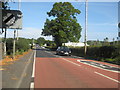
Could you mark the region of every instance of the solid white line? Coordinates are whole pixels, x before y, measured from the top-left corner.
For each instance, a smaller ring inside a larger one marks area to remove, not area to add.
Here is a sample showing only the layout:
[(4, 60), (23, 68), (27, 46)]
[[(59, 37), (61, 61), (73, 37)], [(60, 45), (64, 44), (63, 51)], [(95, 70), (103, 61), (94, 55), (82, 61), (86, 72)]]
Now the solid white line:
[[(120, 71), (116, 71), (104, 69), (96, 66), (85, 63), (82, 64), (86, 64), (93, 67), (101, 69), (107, 71), (115, 72), (116, 73), (120, 73)], [(77, 60), (78, 62), (83, 63), (79, 61), (81, 60)], [(83, 60), (86, 61), (88, 60)]]
[(93, 72), (95, 73), (102, 76), (107, 78), (118, 83), (120, 83), (120, 81), (117, 80), (107, 76), (97, 72)]
[(34, 58), (33, 67), (32, 78), (34, 78), (35, 72), (35, 67), (36, 55), (36, 49), (34, 53)]
[[(23, 80), (24, 76), (25, 73), (30, 63), (26, 63), (28, 64), (24, 67), (26, 68), (24, 69), (19, 81), (17, 86), (15, 87), (18, 88), (19, 88)], [(32, 53), (28, 61), (30, 61), (33, 55), (33, 53)]]
[(34, 82), (31, 82), (30, 86), (30, 90), (34, 89)]

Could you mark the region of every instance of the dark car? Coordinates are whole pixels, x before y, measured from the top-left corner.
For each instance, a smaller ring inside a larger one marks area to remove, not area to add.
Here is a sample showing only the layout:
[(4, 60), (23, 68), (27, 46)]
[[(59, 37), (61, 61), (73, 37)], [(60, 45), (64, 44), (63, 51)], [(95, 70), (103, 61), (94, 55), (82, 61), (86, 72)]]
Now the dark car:
[(71, 51), (68, 47), (64, 46), (60, 46), (62, 47), (58, 47), (56, 51), (56, 54), (63, 55), (69, 55), (70, 56), (71, 55)]

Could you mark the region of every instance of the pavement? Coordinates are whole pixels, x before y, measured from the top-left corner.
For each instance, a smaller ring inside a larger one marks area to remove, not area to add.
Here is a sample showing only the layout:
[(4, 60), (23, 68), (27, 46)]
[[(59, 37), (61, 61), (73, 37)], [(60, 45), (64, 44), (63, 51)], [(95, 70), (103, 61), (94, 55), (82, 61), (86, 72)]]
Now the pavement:
[(8, 65), (3, 66), (1, 67), (5, 70), (2, 70), (2, 88), (3, 88), (2, 90), (6, 89), (10, 90), (9, 89), (11, 90), (15, 88), (26, 88), (25, 90), (29, 88), (30, 88), (31, 78), (33, 65), (34, 55), (34, 51), (30, 51), (29, 53), (22, 57), (18, 60), (14, 62), (12, 63), (14, 64)]

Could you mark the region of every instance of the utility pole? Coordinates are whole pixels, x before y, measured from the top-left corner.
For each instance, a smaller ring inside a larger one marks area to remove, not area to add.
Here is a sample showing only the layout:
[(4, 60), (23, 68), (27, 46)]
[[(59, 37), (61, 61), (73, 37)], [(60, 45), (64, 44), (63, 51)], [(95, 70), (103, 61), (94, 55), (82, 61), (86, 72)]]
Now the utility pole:
[[(18, 10), (20, 10), (21, 6), (21, 0), (18, 0)], [(18, 29), (17, 32), (17, 42), (19, 38), (18, 37)]]
[[(18, 0), (18, 9), (19, 11), (21, 7), (21, 3), (20, 5), (21, 1), (22, 0)], [(17, 42), (18, 40), (18, 29), (17, 31)]]
[[(19, 38), (18, 34), (19, 36), (19, 30), (17, 28), (16, 33), (17, 31), (17, 36), (16, 43), (18, 43)], [(18, 0), (18, 10), (20, 10), (21, 5), (20, 4), (21, 0)], [(17, 52), (18, 54), (18, 49), (16, 50)]]
[(4, 57), (6, 57), (6, 35), (7, 29), (5, 28), (4, 40)]
[(85, 30), (84, 43), (85, 44), (84, 47), (84, 52), (86, 56), (87, 48), (87, 27), (88, 15), (88, 0), (86, 0), (85, 3)]
[(16, 30), (14, 30), (14, 35), (13, 46), (13, 60), (15, 57), (15, 48), (16, 36)]

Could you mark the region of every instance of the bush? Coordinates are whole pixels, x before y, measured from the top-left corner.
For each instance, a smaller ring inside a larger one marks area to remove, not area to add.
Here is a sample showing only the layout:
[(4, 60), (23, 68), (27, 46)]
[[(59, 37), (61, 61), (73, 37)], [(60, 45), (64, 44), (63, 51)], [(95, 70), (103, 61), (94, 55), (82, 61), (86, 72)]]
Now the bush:
[(120, 46), (107, 46), (95, 47), (91, 47), (91, 46), (87, 48), (87, 53), (85, 56), (84, 51), (84, 47), (78, 48), (71, 48), (72, 54), (75, 55), (79, 56), (82, 57), (80, 56), (87, 58), (89, 58), (97, 60), (104, 61), (117, 64), (120, 64)]
[(114, 46), (104, 46), (99, 48), (99, 52), (98, 57), (107, 58), (113, 58), (116, 51), (116, 47)]
[[(19, 38), (18, 42), (17, 40), (16, 43), (16, 52), (20, 53), (19, 52), (21, 53), (19, 54), (21, 54), (29, 49), (30, 49), (30, 45), (28, 44), (30, 44), (30, 40), (23, 38)], [(13, 39), (11, 38), (7, 38), (6, 41), (6, 47), (7, 55), (11, 55), (13, 52)]]
[(16, 49), (19, 51), (23, 50), (24, 51), (28, 51), (26, 50), (30, 49), (30, 45), (28, 44), (30, 44), (28, 40), (23, 38), (21, 38), (17, 41), (19, 42), (16, 42)]

